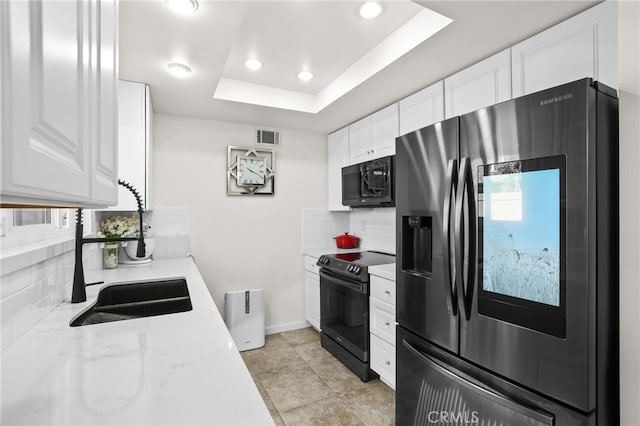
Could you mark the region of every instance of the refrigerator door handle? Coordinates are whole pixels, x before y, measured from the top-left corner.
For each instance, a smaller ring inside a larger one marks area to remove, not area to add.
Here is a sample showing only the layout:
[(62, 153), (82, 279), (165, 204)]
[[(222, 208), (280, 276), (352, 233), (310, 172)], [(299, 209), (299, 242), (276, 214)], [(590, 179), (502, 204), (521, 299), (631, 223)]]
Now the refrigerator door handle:
[(407, 350), (430, 368), (436, 371), (466, 389), (474, 393), (484, 396), (487, 400), (500, 405), (512, 411), (536, 421), (536, 424), (550, 425), (554, 425), (554, 416), (531, 406), (523, 405), (492, 389), (489, 389), (482, 385), (472, 378), (459, 375), (454, 371), (450, 371), (439, 363), (438, 364), (437, 360), (424, 351), (418, 348), (403, 338), (402, 343)]
[(444, 272), (444, 280), (445, 292), (447, 295), (447, 306), (451, 315), (457, 315), (458, 307), (457, 301), (456, 288), (454, 282), (456, 275), (455, 266), (452, 261), (452, 255), (450, 233), (451, 212), (452, 196), (455, 197), (457, 182), (456, 178), (457, 160), (451, 158), (448, 162), (445, 183), (445, 194), (443, 214), (443, 236)]
[(476, 221), (473, 180), (471, 170), (470, 158), (464, 156), (461, 160), (457, 184), (454, 227), (455, 243), (455, 267), (456, 271), (455, 280), (460, 309), (464, 311), (466, 321), (470, 319), (474, 289), (475, 255)]

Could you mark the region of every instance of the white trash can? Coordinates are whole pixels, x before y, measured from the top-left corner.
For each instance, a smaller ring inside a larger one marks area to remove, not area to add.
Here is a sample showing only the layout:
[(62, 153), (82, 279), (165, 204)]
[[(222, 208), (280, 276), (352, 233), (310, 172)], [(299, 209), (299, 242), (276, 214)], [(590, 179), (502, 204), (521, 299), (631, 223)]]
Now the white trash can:
[(230, 333), (239, 351), (251, 350), (264, 346), (265, 342), (265, 310), (264, 289), (252, 289), (254, 290), (235, 291), (225, 293), (225, 322)]

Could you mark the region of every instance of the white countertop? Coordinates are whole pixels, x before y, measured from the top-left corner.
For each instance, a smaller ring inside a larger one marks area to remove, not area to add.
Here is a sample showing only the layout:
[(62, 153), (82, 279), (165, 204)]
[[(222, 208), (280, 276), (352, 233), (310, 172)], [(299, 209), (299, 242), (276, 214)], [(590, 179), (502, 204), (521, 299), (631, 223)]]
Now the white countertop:
[(117, 268), (87, 275), (87, 282), (103, 280), (107, 283), (123, 281), (185, 276), (194, 310), (187, 312), (77, 327), (68, 326), (72, 317), (92, 303), (102, 285), (87, 287), (87, 302), (78, 304), (63, 303), (36, 325), (23, 337), (2, 353), (1, 402), (1, 424), (45, 425), (262, 425), (274, 423), (192, 259), (185, 259), (155, 260), (150, 265)]
[(368, 269), (370, 275), (378, 276), (389, 280), (396, 281), (396, 263), (389, 264), (370, 266)]
[(308, 248), (303, 250), (303, 255), (311, 256), (318, 258), (323, 255), (327, 254), (342, 253), (349, 253), (365, 251), (368, 249), (363, 248), (343, 249), (339, 249), (334, 246), (333, 247), (317, 248)]
[(384, 250), (379, 250), (375, 248), (361, 247), (350, 249), (339, 249), (334, 246), (333, 247), (315, 248), (307, 248), (303, 250), (303, 255), (311, 256), (318, 258), (323, 255), (327, 254), (344, 253), (348, 253), (368, 251), (376, 251), (386, 253)]

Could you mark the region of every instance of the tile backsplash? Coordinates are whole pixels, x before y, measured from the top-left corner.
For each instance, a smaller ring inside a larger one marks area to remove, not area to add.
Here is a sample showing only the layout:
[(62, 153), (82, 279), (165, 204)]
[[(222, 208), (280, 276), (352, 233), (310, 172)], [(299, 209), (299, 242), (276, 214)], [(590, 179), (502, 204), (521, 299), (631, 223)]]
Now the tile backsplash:
[(315, 249), (322, 249), (330, 247), (335, 247), (334, 237), (350, 231), (349, 216), (349, 212), (331, 212), (324, 209), (315, 209), (307, 208), (302, 210), (302, 223), (303, 227), (302, 238), (302, 242), (303, 252)]
[[(1, 346), (3, 350), (26, 333), (33, 326), (62, 302), (70, 299), (74, 265), (74, 240), (69, 240), (1, 259), (0, 263), (1, 267), (0, 288), (0, 302)], [(85, 272), (98, 268), (99, 251), (98, 244), (85, 245), (83, 252), (83, 260)]]
[(325, 249), (336, 246), (333, 237), (347, 232), (360, 238), (360, 246), (367, 249), (380, 251), (395, 254), (396, 250), (395, 231), (395, 208), (361, 208), (343, 212), (332, 212), (325, 209), (302, 209), (303, 241), (303, 253), (317, 249)]
[(396, 249), (395, 208), (376, 208), (372, 209), (355, 209), (350, 212), (349, 220), (350, 222), (350, 233), (361, 238), (361, 243), (365, 248), (377, 250), (392, 254), (396, 254)]
[(155, 247), (153, 256), (155, 259), (185, 257), (191, 253), (190, 234), (191, 223), (190, 216), (190, 209), (181, 207), (158, 207), (153, 210), (150, 220), (151, 227), (150, 231), (155, 237)]

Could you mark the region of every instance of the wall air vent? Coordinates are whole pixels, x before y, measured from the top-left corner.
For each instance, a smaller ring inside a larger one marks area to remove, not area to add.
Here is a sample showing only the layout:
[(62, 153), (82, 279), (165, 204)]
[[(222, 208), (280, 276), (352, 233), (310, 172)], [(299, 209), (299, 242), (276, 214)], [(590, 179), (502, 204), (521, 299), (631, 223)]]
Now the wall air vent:
[(257, 129), (257, 136), (256, 145), (266, 147), (276, 148), (280, 146), (280, 132), (276, 130), (268, 129)]

